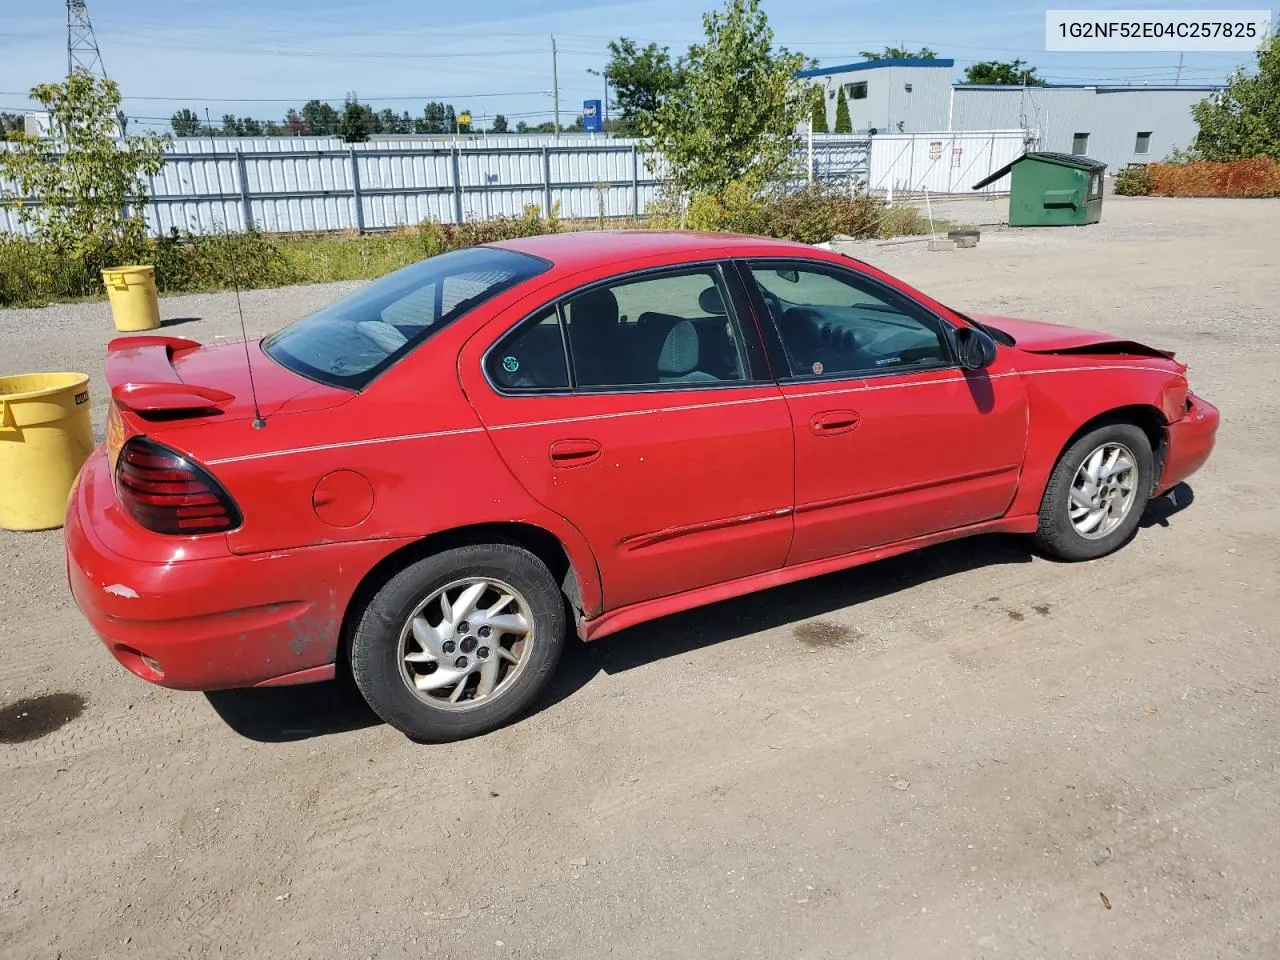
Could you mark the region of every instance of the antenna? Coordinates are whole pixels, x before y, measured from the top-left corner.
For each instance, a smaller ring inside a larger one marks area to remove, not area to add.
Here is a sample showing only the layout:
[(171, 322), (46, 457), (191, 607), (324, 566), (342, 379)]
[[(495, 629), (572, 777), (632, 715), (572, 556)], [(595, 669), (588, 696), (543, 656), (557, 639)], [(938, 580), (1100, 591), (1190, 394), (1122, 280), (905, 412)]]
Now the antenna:
[[(262, 429), (266, 427), (266, 422), (261, 412), (256, 394), (256, 388), (245, 321), (241, 301), (240, 289), (238, 279), (238, 264), (235, 257), (231, 257), (233, 286), (238, 315), (242, 333), (242, 341), (244, 349), (254, 416), (252, 423), (253, 429)], [(228, 239), (230, 242), (230, 235), (228, 230)]]

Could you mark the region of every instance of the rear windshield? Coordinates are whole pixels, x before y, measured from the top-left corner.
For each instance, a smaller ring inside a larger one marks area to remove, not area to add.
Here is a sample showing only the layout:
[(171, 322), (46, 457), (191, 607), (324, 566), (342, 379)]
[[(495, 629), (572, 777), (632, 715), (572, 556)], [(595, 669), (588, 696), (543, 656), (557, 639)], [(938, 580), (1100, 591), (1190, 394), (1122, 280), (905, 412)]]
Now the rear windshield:
[(344, 298), (288, 326), (265, 340), (262, 349), (279, 364), (305, 377), (331, 385), (358, 390), (423, 341), (479, 305), (510, 288), (545, 271), (551, 264), (532, 256), (496, 248), (475, 247), (436, 256), (387, 275)]

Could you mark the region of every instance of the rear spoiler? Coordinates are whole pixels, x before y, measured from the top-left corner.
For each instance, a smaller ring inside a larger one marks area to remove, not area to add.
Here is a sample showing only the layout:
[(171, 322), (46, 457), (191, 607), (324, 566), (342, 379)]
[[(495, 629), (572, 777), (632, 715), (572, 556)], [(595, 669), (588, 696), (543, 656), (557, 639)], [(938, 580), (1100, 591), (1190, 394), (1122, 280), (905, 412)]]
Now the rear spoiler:
[(189, 384), (180, 379), (171, 362), (177, 355), (202, 347), (199, 342), (185, 338), (162, 336), (136, 336), (112, 339), (108, 345), (104, 371), (116, 406), (139, 413), (157, 413), (217, 409), (234, 399), (234, 395), (214, 388)]

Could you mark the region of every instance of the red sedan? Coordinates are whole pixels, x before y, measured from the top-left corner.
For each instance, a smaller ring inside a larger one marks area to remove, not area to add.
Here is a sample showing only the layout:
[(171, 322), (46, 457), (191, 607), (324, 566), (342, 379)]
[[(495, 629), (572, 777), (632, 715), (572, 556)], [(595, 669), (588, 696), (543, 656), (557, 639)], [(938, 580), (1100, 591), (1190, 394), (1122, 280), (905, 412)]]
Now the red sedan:
[(1042, 551), (1063, 561), (1098, 558), (1133, 536), (1145, 504), (1197, 470), (1211, 453), (1220, 414), (1188, 389), (1185, 366), (1167, 352), (1102, 334), (1031, 321), (965, 316), (864, 263), (811, 247), (739, 236), (623, 232), (544, 236), (443, 254), (392, 274), (258, 342), (208, 346), (176, 337), (138, 336), (112, 341), (105, 364), (112, 395), (107, 443), (86, 463), (70, 501), (66, 525), (68, 576), (77, 603), (115, 658), (138, 677), (173, 688), (201, 690), (325, 681), (347, 666), (374, 711), (414, 739), (449, 740), (490, 730), (524, 710), (552, 676), (570, 627), (589, 641), (647, 620), (962, 536), (993, 531), (1031, 534)]

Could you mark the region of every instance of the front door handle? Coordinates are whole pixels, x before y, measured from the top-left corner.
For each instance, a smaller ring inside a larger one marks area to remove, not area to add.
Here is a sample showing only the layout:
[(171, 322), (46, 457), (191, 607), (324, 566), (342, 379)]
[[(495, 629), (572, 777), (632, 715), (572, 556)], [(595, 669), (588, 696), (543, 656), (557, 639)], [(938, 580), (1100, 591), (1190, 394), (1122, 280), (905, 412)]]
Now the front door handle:
[(824, 437), (842, 435), (850, 432), (856, 428), (859, 422), (859, 416), (856, 412), (848, 410), (832, 410), (818, 413), (813, 416), (810, 421), (810, 429), (815, 435)]
[(602, 452), (602, 445), (597, 441), (589, 439), (566, 439), (553, 442), (549, 448), (549, 455), (553, 466), (564, 468), (580, 466), (592, 463), (600, 457)]

